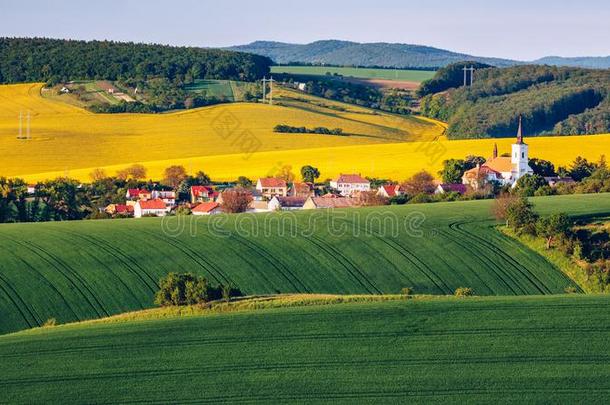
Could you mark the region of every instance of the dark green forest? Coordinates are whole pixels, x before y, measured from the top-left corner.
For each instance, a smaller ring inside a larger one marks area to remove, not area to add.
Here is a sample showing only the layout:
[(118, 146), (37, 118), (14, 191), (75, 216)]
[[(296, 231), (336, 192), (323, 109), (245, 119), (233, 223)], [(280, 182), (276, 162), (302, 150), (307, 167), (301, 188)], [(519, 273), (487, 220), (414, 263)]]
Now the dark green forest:
[(564, 135), (610, 133), (610, 70), (594, 70), (531, 65), (506, 68), (483, 67), (476, 70), (473, 85), (464, 87), (462, 67), (466, 64), (460, 63), (441, 69), (433, 79), (423, 83), (419, 93), (422, 97), (421, 110), (423, 115), (449, 122), (447, 135), (452, 139), (502, 137), (513, 136), (519, 115), (523, 116), (526, 135)]
[(189, 82), (195, 79), (223, 79), (253, 81), (268, 73), (271, 61), (268, 57), (223, 50), (188, 47), (176, 47), (160, 45), (128, 43), (108, 41), (83, 41), (37, 38), (0, 38), (0, 83), (45, 82), (52, 84), (74, 80), (98, 80), (147, 81), (152, 78), (164, 78), (173, 82)]

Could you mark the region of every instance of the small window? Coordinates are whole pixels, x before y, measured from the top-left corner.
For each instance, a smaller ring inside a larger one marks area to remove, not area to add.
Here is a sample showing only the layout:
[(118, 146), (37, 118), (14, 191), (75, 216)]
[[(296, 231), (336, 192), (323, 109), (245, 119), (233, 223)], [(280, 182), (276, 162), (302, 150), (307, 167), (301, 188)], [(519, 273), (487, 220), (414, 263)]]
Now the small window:
[(526, 157), (524, 156), (524, 152), (522, 152), (522, 158)]

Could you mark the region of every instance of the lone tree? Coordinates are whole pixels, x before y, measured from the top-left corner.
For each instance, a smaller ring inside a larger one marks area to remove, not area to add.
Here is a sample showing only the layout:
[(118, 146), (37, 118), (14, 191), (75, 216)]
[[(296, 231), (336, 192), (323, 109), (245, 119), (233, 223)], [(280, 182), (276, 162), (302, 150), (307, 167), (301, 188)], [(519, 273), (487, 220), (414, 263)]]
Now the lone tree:
[(516, 203), (519, 198), (513, 194), (506, 192), (499, 195), (494, 201), (492, 208), (492, 212), (495, 218), (500, 221), (504, 221), (507, 227), (509, 226), (508, 215), (508, 211), (510, 206)]
[(571, 221), (566, 213), (557, 213), (545, 218), (540, 218), (537, 224), (537, 231), (539, 235), (545, 237), (547, 242), (547, 249), (550, 249), (555, 238), (559, 236), (566, 235), (569, 231), (571, 227)]
[(320, 173), (318, 169), (315, 167), (308, 165), (301, 167), (301, 175), (304, 182), (313, 183), (320, 177)]
[(248, 208), (253, 199), (251, 193), (246, 190), (239, 188), (235, 188), (230, 190), (224, 191), (222, 194), (222, 201), (221, 208), (223, 212), (228, 213), (241, 213), (245, 212)]
[(406, 193), (410, 195), (425, 194), (429, 194), (433, 193), (436, 187), (434, 183), (434, 178), (431, 174), (426, 171), (420, 171), (405, 181), (402, 186)]
[(159, 285), (159, 290), (155, 296), (155, 304), (161, 306), (178, 306), (199, 304), (208, 301), (208, 284), (206, 279), (189, 273), (184, 273), (180, 274), (171, 272), (160, 280)]
[(169, 167), (165, 169), (164, 174), (164, 178), (162, 182), (165, 185), (170, 187), (174, 189), (178, 188), (181, 182), (187, 178), (187, 174), (186, 169), (182, 166), (175, 165)]

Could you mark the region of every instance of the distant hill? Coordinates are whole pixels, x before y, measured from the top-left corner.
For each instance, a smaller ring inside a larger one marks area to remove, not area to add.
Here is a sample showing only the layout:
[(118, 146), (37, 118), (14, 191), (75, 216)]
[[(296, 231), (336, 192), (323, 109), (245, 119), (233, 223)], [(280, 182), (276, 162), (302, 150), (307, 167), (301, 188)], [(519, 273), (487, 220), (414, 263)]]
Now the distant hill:
[(227, 49), (270, 57), (275, 63), (282, 64), (298, 63), (305, 64), (324, 64), (340, 66), (382, 67), (401, 68), (437, 68), (465, 60), (488, 64), (498, 67), (504, 67), (525, 64), (543, 64), (561, 66), (592, 68), (610, 68), (610, 56), (604, 57), (580, 57), (570, 58), (551, 56), (528, 62), (498, 58), (475, 56), (427, 46), (395, 43), (360, 43), (336, 40), (325, 40), (304, 44), (296, 44), (268, 41), (257, 41), (246, 45), (234, 46)]
[(605, 69), (610, 68), (610, 56), (602, 57), (568, 57), (548, 56), (532, 62), (536, 64), (562, 66), (601, 69)]
[(421, 84), (418, 95), (423, 96), (421, 103), (422, 114), (449, 123), (447, 134), (451, 139), (502, 137), (514, 132), (520, 115), (524, 117), (526, 133), (530, 135), (552, 134), (563, 135), (610, 133), (610, 70), (597, 70), (568, 67), (529, 65), (505, 68), (483, 67), (476, 71), (474, 85), (463, 87), (463, 63), (457, 63), (438, 70), (434, 78)]
[(306, 44), (295, 44), (267, 41), (257, 41), (247, 45), (235, 46), (227, 49), (238, 51), (257, 54), (269, 57), (278, 64), (300, 63), (313, 64), (324, 64), (344, 66), (381, 67), (404, 68), (436, 68), (445, 66), (452, 63), (467, 60), (471, 60), (501, 67), (514, 65), (520, 62), (504, 59), (473, 56), (426, 46), (392, 43), (362, 43), (334, 40), (325, 40)]

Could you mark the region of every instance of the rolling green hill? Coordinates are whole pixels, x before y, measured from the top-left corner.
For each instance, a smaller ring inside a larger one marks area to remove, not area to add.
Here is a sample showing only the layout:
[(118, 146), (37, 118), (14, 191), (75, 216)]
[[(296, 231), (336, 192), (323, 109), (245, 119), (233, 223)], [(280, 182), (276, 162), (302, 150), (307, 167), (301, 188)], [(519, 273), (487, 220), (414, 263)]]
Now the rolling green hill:
[[(40, 325), (50, 318), (56, 318), (61, 323), (102, 317), (127, 311), (151, 307), (159, 278), (171, 271), (192, 272), (204, 275), (214, 283), (234, 284), (245, 294), (306, 293), (371, 294), (396, 293), (405, 287), (412, 287), (417, 294), (452, 294), (457, 287), (472, 287), (477, 295), (529, 295), (561, 293), (574, 283), (544, 259), (496, 230), (490, 217), (491, 201), (466, 202), (366, 209), (235, 216), (153, 218), (149, 219), (0, 225), (2, 265), (0, 269), (0, 334)], [(575, 214), (610, 213), (610, 195), (578, 195), (536, 199), (536, 205), (542, 212), (565, 211)]]
[(479, 65), (474, 75), (475, 79), (472, 86), (463, 87), (463, 63), (458, 63), (439, 70), (434, 78), (421, 84), (419, 93), (424, 96), (421, 102), (421, 110), (424, 115), (447, 122), (449, 126), (447, 132), (448, 137), (454, 139), (499, 137), (514, 136), (519, 115), (523, 116), (526, 135), (570, 135), (601, 134), (610, 132), (610, 70), (591, 70), (575, 68), (561, 68), (545, 66), (519, 66), (500, 69)]
[(610, 298), (601, 296), (542, 297), (415, 300), (284, 308), (215, 315), (100, 324), (80, 324), (33, 330), (0, 337), (0, 358), (6, 366), (0, 368), (0, 388), (2, 403), (147, 403), (330, 402), (335, 403), (378, 402), (507, 403), (605, 403), (610, 393), (610, 359), (608, 355), (608, 337), (610, 333)]

